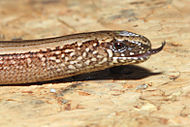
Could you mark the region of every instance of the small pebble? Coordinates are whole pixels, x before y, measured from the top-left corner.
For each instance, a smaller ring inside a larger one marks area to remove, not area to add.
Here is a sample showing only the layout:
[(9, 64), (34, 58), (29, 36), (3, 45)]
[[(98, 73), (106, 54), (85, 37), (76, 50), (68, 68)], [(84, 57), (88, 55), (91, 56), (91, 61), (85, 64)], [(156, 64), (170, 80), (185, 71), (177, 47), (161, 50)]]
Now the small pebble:
[(56, 91), (53, 87), (52, 89), (51, 87), (50, 92), (55, 93)]
[(136, 90), (140, 89), (144, 89), (148, 88), (148, 84), (141, 84), (143, 85), (138, 85), (136, 88)]

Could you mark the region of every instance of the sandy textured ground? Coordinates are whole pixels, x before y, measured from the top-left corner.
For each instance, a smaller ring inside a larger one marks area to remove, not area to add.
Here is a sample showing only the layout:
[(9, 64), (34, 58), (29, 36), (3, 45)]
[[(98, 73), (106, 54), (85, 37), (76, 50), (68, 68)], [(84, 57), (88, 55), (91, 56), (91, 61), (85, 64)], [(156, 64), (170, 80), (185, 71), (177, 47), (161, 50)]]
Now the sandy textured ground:
[(93, 0), (0, 0), (0, 40), (25, 39), (32, 39), (58, 36), (73, 33), (100, 30), (114, 30), (119, 29), (132, 31), (144, 35), (149, 38), (152, 42), (153, 47), (158, 47), (165, 40), (167, 44), (162, 52), (151, 57), (147, 62), (133, 66), (125, 66), (94, 73), (82, 75), (54, 82), (43, 84), (8, 86), (0, 86), (0, 126), (4, 127), (98, 127), (179, 127), (190, 126), (190, 29), (190, 0)]

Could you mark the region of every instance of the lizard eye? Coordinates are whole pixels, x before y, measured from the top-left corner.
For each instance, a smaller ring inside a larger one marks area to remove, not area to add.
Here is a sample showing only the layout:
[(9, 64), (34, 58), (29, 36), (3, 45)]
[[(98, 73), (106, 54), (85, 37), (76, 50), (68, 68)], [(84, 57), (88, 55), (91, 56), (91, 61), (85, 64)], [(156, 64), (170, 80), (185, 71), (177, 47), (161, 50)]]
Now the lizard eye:
[(127, 47), (125, 43), (120, 41), (116, 41), (114, 42), (113, 43), (113, 50), (116, 52), (122, 52), (126, 51)]

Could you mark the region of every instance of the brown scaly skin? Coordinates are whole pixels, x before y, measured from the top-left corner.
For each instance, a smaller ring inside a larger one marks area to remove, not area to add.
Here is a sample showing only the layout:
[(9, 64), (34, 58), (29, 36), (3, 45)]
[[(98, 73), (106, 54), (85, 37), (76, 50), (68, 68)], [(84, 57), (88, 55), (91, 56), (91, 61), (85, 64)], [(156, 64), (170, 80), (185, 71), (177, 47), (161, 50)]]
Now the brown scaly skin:
[(145, 37), (131, 32), (125, 31), (98, 31), (96, 32), (82, 33), (53, 38), (34, 40), (12, 41), (0, 41), (0, 84), (18, 84), (47, 81), (58, 79), (76, 75), (78, 74), (85, 73), (102, 70), (110, 67), (122, 65), (133, 64), (140, 63), (146, 61), (151, 55), (161, 51), (165, 44), (165, 41), (162, 46), (156, 49), (151, 49), (151, 44), (149, 40)]

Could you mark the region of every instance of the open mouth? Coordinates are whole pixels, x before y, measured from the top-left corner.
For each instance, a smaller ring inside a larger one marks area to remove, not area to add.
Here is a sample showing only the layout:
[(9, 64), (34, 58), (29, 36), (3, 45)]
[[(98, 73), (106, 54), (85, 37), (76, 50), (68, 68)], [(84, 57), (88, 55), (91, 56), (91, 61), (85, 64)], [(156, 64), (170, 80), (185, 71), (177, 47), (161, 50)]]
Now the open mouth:
[(160, 47), (155, 49), (151, 49), (145, 53), (141, 54), (137, 54), (124, 57), (114, 57), (114, 59), (130, 60), (145, 60), (149, 58), (150, 56), (159, 52), (162, 50), (166, 43), (167, 42), (163, 42), (161, 46)]

